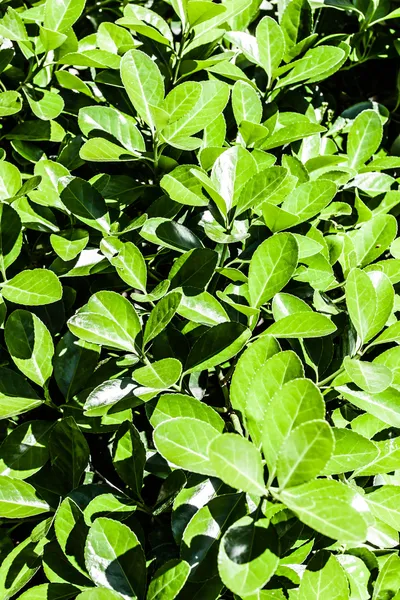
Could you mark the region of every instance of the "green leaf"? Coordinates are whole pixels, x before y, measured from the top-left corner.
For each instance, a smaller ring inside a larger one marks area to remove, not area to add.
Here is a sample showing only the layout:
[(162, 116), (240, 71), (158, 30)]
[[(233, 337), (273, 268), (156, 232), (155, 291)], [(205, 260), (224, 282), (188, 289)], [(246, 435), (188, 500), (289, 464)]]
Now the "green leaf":
[(249, 293), (252, 306), (258, 307), (265, 303), (269, 300), (287, 284), (292, 276), (297, 266), (298, 256), (298, 247), (295, 239), (291, 234), (283, 233), (274, 235), (259, 246), (253, 256), (250, 262), (249, 273)]
[(284, 443), (290, 435), (292, 430), (315, 419), (324, 419), (325, 413), (325, 408), (322, 395), (318, 388), (311, 380), (299, 377), (288, 381), (278, 389), (266, 407), (262, 432), (262, 448), (270, 473), (271, 480), (276, 469), (279, 453)]
[(146, 293), (147, 273), (146, 263), (142, 254), (138, 248), (132, 242), (127, 242), (123, 244), (116, 257), (111, 259), (111, 262), (116, 269), (120, 277), (129, 285), (145, 293)]
[(70, 28), (79, 18), (85, 6), (85, 0), (61, 0), (61, 3), (57, 0), (46, 0), (45, 4), (44, 21), (44, 27), (54, 31), (64, 32)]
[(109, 218), (106, 205), (100, 193), (88, 182), (78, 177), (66, 178), (66, 185), (60, 195), (62, 202), (69, 211), (84, 223), (104, 234), (108, 234), (110, 229)]
[(345, 484), (332, 480), (317, 479), (317, 480), (282, 491), (278, 497), (295, 513), (302, 522), (319, 532), (331, 538), (342, 542), (359, 543), (366, 539), (367, 531), (367, 524), (361, 513), (368, 510), (364, 497)]
[(5, 330), (5, 339), (8, 350), (14, 362), (21, 372), (37, 384), (44, 387), (53, 372), (52, 360), (54, 353), (54, 348), (52, 339), (49, 331), (42, 321), (35, 315), (29, 311), (21, 310), (15, 310), (7, 320)]
[(21, 110), (22, 106), (22, 97), (17, 91), (13, 91), (0, 92), (0, 116), (2, 117), (12, 115), (17, 113)]
[(100, 352), (100, 347), (78, 339), (68, 330), (67, 333), (62, 337), (57, 345), (54, 360), (54, 374), (58, 387), (66, 399), (73, 397), (77, 392), (81, 391), (97, 365)]
[(262, 105), (259, 96), (252, 86), (248, 83), (243, 81), (237, 81), (232, 88), (232, 106), (235, 119), (238, 126), (244, 121), (248, 121), (257, 124), (261, 122), (262, 114)]
[[(137, 598), (140, 600), (144, 598), (146, 582), (146, 566), (144, 553), (136, 535), (128, 526), (108, 518), (98, 518), (94, 522), (88, 534), (85, 550), (85, 560), (87, 569), (95, 584), (119, 593), (124, 597), (133, 599)], [(132, 564), (136, 566), (132, 570)]]
[(299, 186), (293, 191), (289, 195), (284, 201), (281, 208), (295, 217), (295, 225), (310, 219), (321, 212), (333, 199), (336, 195), (337, 189), (336, 185), (332, 182), (324, 180), (319, 182), (318, 180), (304, 183)]
[(196, 288), (191, 288), (185, 287), (186, 294), (183, 294), (179, 305), (177, 311), (179, 315), (192, 322), (199, 323), (210, 326), (225, 322), (229, 320), (228, 316), (225, 310), (215, 297), (208, 292), (201, 292)]
[(134, 394), (139, 393), (140, 389), (132, 379), (123, 377), (103, 381), (88, 394), (83, 409), (86, 416), (93, 417), (103, 416), (110, 412), (110, 414), (121, 410), (125, 410), (126, 406), (130, 408), (143, 404), (143, 401)]
[(400, 422), (400, 407), (399, 402), (400, 396), (400, 392), (390, 387), (382, 392), (373, 394), (359, 390), (353, 390), (344, 385), (336, 388), (339, 393), (347, 400), (359, 408), (378, 418), (384, 422), (391, 426), (397, 427)]
[(202, 185), (192, 172), (192, 165), (180, 165), (168, 174), (164, 175), (160, 182), (160, 186), (168, 193), (172, 200), (190, 206), (208, 206), (208, 199), (202, 194)]
[(363, 390), (367, 392), (374, 393), (382, 392), (391, 386), (393, 378), (392, 372), (386, 366), (353, 359), (346, 357), (343, 363), (346, 371), (346, 372), (354, 383)]
[(54, 474), (58, 479), (61, 488), (68, 492), (78, 486), (83, 473), (88, 463), (90, 454), (89, 447), (84, 436), (79, 429), (72, 417), (66, 417), (54, 424), (49, 441), (49, 448), (51, 461)]
[(0, 367), (0, 419), (9, 418), (24, 413), (37, 407), (43, 402), (37, 395), (34, 390), (25, 379), (13, 371), (4, 367)]
[(176, 358), (166, 358), (137, 369), (133, 373), (133, 378), (140, 384), (147, 387), (158, 389), (167, 389), (176, 383), (180, 377), (182, 372), (182, 365)]
[(240, 323), (227, 322), (222, 323), (210, 328), (196, 341), (189, 354), (185, 367), (185, 373), (204, 370), (225, 362), (237, 354), (243, 347), (251, 335), (250, 330)]
[(386, 485), (366, 495), (366, 499), (371, 511), (375, 517), (383, 521), (396, 530), (400, 530), (400, 515), (398, 499), (399, 501), (399, 489), (393, 485)]
[(133, 424), (126, 422), (119, 427), (113, 445), (113, 463), (117, 472), (121, 478), (131, 489), (137, 498), (141, 498), (141, 492), (143, 480), (143, 475), (146, 458), (146, 451), (142, 440), (139, 433)]
[(159, 335), (165, 328), (174, 316), (179, 306), (181, 299), (181, 292), (177, 291), (169, 293), (160, 300), (150, 314), (149, 318), (145, 326), (143, 338), (143, 344), (144, 346)]
[(2, 19), (0, 19), (0, 35), (5, 38), (10, 40), (24, 42), (28, 42), (28, 36), (23, 22), (18, 12), (10, 6), (7, 9), (7, 10)]
[(292, 68), (288, 75), (280, 80), (276, 87), (277, 88), (295, 84), (306, 81), (310, 83), (321, 81), (337, 71), (342, 65), (347, 58), (346, 53), (343, 49), (338, 47), (325, 45), (320, 45), (307, 51), (303, 58), (291, 64)]
[(277, 473), (279, 485), (281, 489), (296, 486), (306, 482), (316, 477), (320, 474), (331, 457), (334, 447), (334, 438), (330, 427), (326, 421), (320, 420), (314, 420), (305, 422), (293, 429), (285, 439), (280, 449), (277, 461)]
[(272, 303), (272, 310), (275, 321), (277, 321), (289, 315), (301, 312), (311, 312), (312, 310), (310, 306), (303, 300), (297, 297), (290, 294), (284, 293), (279, 293), (274, 296)]
[(264, 150), (270, 150), (302, 139), (323, 132), (324, 128), (317, 124), (309, 122), (299, 122), (281, 128), (268, 137), (264, 142), (263, 140), (260, 147)]
[(393, 215), (386, 215), (384, 214), (375, 216), (364, 224), (351, 236), (351, 240), (354, 246), (356, 254), (357, 265), (363, 267), (369, 264), (378, 258), (390, 245), (395, 238), (397, 233), (397, 224)]
[(284, 351), (275, 354), (266, 361), (262, 368), (255, 373), (250, 387), (247, 391), (246, 397), (245, 414), (247, 426), (255, 443), (260, 444), (261, 438), (262, 425), (265, 412), (275, 393), (288, 381), (299, 378), (304, 376), (304, 368), (298, 356), (293, 351)]
[(49, 121), (58, 117), (64, 108), (64, 101), (60, 95), (52, 92), (44, 92), (42, 98), (36, 101), (26, 93), (26, 97), (34, 115), (41, 120)]
[(249, 392), (253, 385), (258, 373), (262, 370), (269, 358), (280, 351), (280, 346), (274, 337), (266, 336), (249, 345), (240, 357), (233, 374), (230, 390), (230, 398), (232, 406), (235, 410), (244, 414)]
[(23, 600), (40, 600), (43, 598), (51, 598), (54, 600), (68, 600), (76, 595), (78, 588), (68, 584), (56, 583), (48, 583), (35, 586), (25, 592), (19, 597)]
[(222, 434), (225, 424), (223, 420), (215, 410), (206, 404), (192, 397), (181, 394), (164, 394), (159, 399), (150, 419), (151, 424), (154, 428), (165, 421), (179, 417), (188, 417), (203, 421), (213, 427)]
[(237, 204), (243, 188), (247, 181), (256, 171), (256, 164), (250, 153), (240, 146), (235, 146), (224, 151), (216, 160), (213, 166), (211, 174), (211, 181), (216, 191), (223, 200), (225, 204), (224, 211), (226, 215)]
[(238, 201), (236, 212), (237, 216), (249, 209), (255, 210), (268, 203), (265, 210), (267, 210), (269, 204), (277, 204), (294, 188), (293, 177), (289, 175), (287, 170), (283, 167), (271, 166), (254, 175), (246, 182), (241, 191)]
[(57, 255), (64, 261), (70, 261), (77, 257), (80, 253), (85, 248), (89, 241), (89, 235), (87, 231), (78, 228), (76, 229), (72, 229), (62, 232), (59, 234), (50, 234), (50, 242)]
[(299, 600), (321, 600), (327, 597), (333, 600), (347, 600), (350, 598), (346, 574), (338, 560), (335, 556), (323, 550), (314, 555), (302, 577), (299, 589)]
[(114, 292), (104, 291), (93, 295), (85, 307), (81, 310), (68, 321), (68, 327), (73, 334), (87, 342), (106, 346), (130, 352), (136, 352), (135, 339), (140, 330), (139, 320), (135, 310), (127, 299)]
[(62, 287), (58, 278), (53, 272), (43, 269), (38, 268), (36, 269), (22, 271), (2, 285), (1, 290), (2, 295), (8, 300), (13, 303), (31, 306), (37, 306), (50, 304), (56, 302), (62, 298)]
[(229, 99), (229, 87), (226, 83), (215, 80), (209, 81), (201, 82), (201, 91), (200, 96), (193, 108), (187, 112), (184, 116), (164, 128), (162, 132), (163, 137), (170, 145), (179, 147), (179, 140), (186, 137), (191, 136), (202, 130), (216, 119), (224, 109)]
[(0, 200), (3, 200), (11, 198), (15, 196), (21, 187), (22, 183), (21, 176), (19, 169), (14, 165), (6, 161), (0, 161)]
[(259, 52), (259, 56), (262, 67), (264, 68), (270, 80), (272, 79), (275, 71), (279, 66), (285, 53), (285, 38), (282, 29), (274, 19), (270, 17), (264, 17), (259, 23), (256, 30), (256, 36)]
[(44, 501), (39, 498), (34, 487), (25, 481), (14, 479), (8, 476), (3, 475), (0, 493), (0, 516), (7, 518), (25, 518), (41, 514), (49, 511), (51, 507)]
[(198, 587), (206, 580), (218, 574), (217, 565), (218, 548), (221, 538), (230, 525), (246, 514), (246, 509), (243, 494), (231, 493), (217, 496), (207, 500), (189, 522), (183, 534), (181, 549), (182, 558), (188, 562), (191, 567), (191, 573), (189, 579)]
[(159, 118), (161, 105), (164, 99), (164, 83), (160, 71), (155, 63), (150, 57), (139, 50), (131, 50), (124, 55), (121, 64), (121, 78), (130, 100), (138, 114), (149, 126), (153, 132), (157, 129), (157, 121)]
[(147, 594), (147, 600), (172, 600), (176, 597), (188, 578), (190, 570), (190, 566), (186, 561), (179, 559), (171, 559), (158, 569), (150, 582)]
[(379, 147), (382, 139), (383, 131), (381, 120), (379, 114), (373, 110), (365, 110), (356, 117), (353, 122), (348, 136), (347, 147), (347, 152), (349, 159), (349, 167), (357, 169), (364, 165), (367, 160), (374, 154)]
[(4, 440), (0, 447), (0, 476), (8, 476), (14, 479), (26, 479), (38, 471), (45, 465), (49, 458), (48, 446), (48, 439), (52, 424), (51, 422), (38, 420), (24, 423), (12, 430)]
[(101, 587), (89, 589), (80, 593), (76, 598), (76, 600), (121, 600), (121, 595), (114, 591)]
[(260, 590), (271, 578), (278, 566), (279, 562), (277, 544), (272, 527), (268, 528), (269, 523), (268, 519), (262, 519), (255, 521), (250, 517), (246, 516), (232, 524), (222, 538), (219, 549), (218, 560), (218, 569), (222, 580), (229, 589), (245, 597)]
[(2, 567), (0, 575), (0, 592), (4, 598), (13, 596), (23, 587), (29, 582), (41, 566), (43, 551), (46, 541), (41, 540), (37, 542), (33, 541), (29, 535), (28, 537), (19, 543), (6, 557), (2, 563)]
[(264, 496), (266, 492), (263, 475), (263, 467), (260, 453), (254, 445), (246, 439), (234, 434), (226, 433), (215, 438), (211, 443), (208, 450), (211, 464), (217, 476), (230, 486), (258, 496)]
[(336, 327), (328, 317), (319, 313), (300, 312), (289, 315), (277, 321), (268, 328), (264, 333), (280, 338), (290, 339), (303, 338), (318, 338), (322, 336), (330, 335), (336, 331)]
[(21, 219), (17, 211), (11, 206), (1, 202), (0, 207), (0, 269), (5, 280), (6, 278), (5, 274), (8, 267), (15, 262), (21, 251), (22, 243), (22, 235), (21, 230), (22, 228)]
[(398, 571), (400, 563), (400, 559), (396, 554), (390, 556), (385, 562), (380, 571), (376, 581), (372, 598), (375, 600), (383, 600), (389, 596), (395, 594), (395, 593), (399, 588), (399, 580)]
[(360, 339), (360, 345), (368, 341), (381, 331), (388, 319), (391, 313), (394, 299), (392, 286), (389, 280), (382, 272), (376, 271), (371, 271), (367, 273), (358, 269), (353, 269), (348, 276), (346, 283), (346, 301), (350, 317)]
[(214, 468), (209, 459), (208, 452), (208, 448), (211, 442), (221, 434), (211, 425), (195, 418), (183, 417), (177, 417), (160, 423), (154, 431), (153, 438), (155, 446), (158, 451), (166, 460), (174, 465), (200, 474), (211, 475), (215, 474)]
[(362, 436), (354, 431), (343, 428), (333, 428), (333, 432), (335, 441), (334, 450), (331, 458), (328, 462), (323, 470), (323, 475), (332, 475), (360, 469), (374, 461), (379, 456), (379, 450), (375, 443)]
[(76, 503), (72, 499), (67, 497), (61, 503), (57, 511), (54, 523), (54, 527), (57, 540), (65, 556), (74, 568), (87, 577), (84, 560), (84, 549), (88, 531), (88, 527), (84, 521), (84, 515), (82, 511)]
[(103, 132), (110, 134), (125, 148), (132, 153), (145, 150), (145, 145), (143, 137), (137, 128), (135, 119), (111, 107), (90, 106), (80, 109), (78, 117), (78, 123), (81, 130), (86, 137), (93, 137), (94, 132), (98, 133)]

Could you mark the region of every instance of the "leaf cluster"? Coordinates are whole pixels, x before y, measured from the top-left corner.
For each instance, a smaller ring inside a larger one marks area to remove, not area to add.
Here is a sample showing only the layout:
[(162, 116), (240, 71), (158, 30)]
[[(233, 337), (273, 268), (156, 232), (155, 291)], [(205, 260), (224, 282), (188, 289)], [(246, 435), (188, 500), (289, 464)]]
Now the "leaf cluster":
[(391, 0), (151, 0), (145, 3), (114, 0), (14, 0), (0, 4), (0, 599), (43, 600), (384, 600), (400, 598), (400, 243), (398, 235), (400, 157), (398, 56), (400, 52), (400, 9)]

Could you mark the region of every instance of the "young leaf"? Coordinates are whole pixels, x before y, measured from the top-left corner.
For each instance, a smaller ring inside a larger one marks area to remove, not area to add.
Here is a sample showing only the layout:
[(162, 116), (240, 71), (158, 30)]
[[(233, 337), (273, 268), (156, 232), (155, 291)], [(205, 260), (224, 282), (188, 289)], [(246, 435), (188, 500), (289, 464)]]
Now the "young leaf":
[(159, 118), (161, 105), (164, 99), (164, 83), (160, 72), (155, 62), (150, 57), (139, 50), (131, 50), (124, 55), (121, 64), (121, 77), (123, 84), (134, 107), (138, 114), (149, 126), (153, 133), (157, 128), (157, 122)]
[(356, 117), (352, 125), (348, 136), (347, 149), (349, 160), (349, 166), (356, 169), (364, 165), (367, 160), (375, 153), (381, 143), (383, 132), (381, 120), (379, 114), (373, 110), (365, 110)]
[(264, 17), (259, 23), (256, 30), (256, 36), (259, 52), (260, 61), (270, 80), (271, 80), (275, 71), (279, 66), (285, 53), (285, 40), (283, 31), (277, 22), (272, 17)]

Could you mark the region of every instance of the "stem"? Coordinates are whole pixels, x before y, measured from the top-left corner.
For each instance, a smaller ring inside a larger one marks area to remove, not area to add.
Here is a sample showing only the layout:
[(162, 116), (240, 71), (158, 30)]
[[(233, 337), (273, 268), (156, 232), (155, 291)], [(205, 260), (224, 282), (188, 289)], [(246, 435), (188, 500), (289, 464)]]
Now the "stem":
[(304, 341), (303, 339), (299, 339), (300, 344), (303, 354), (305, 362), (314, 372), (316, 376), (316, 381), (318, 384), (319, 376), (318, 369), (314, 363), (312, 361), (309, 356), (305, 347)]
[(62, 413), (63, 412), (61, 408), (54, 403), (51, 398), (48, 387), (48, 383), (46, 382), (43, 387), (44, 391), (45, 400), (45, 404), (51, 408), (52, 408), (60, 413)]
[(323, 380), (318, 383), (318, 386), (321, 387), (325, 385), (331, 381), (337, 376), (341, 374), (344, 370), (344, 368), (343, 366)]

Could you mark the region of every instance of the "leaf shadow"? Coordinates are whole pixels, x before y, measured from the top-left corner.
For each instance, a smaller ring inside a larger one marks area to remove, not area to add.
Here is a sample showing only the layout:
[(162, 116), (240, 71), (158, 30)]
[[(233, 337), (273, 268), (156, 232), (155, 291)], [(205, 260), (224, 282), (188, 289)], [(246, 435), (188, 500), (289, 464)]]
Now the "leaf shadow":
[(11, 589), (18, 576), (24, 568), (33, 569), (39, 568), (40, 564), (40, 556), (34, 551), (37, 546), (37, 543), (32, 541), (20, 552), (15, 557), (8, 570), (5, 580), (4, 588)]
[[(145, 573), (145, 560), (141, 546), (138, 545), (119, 556), (109, 564), (105, 570), (105, 576), (110, 588), (126, 597), (131, 597), (133, 591), (135, 596), (142, 598), (144, 594), (145, 580), (143, 573)], [(113, 545), (113, 539), (109, 542)]]

